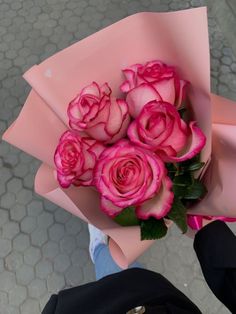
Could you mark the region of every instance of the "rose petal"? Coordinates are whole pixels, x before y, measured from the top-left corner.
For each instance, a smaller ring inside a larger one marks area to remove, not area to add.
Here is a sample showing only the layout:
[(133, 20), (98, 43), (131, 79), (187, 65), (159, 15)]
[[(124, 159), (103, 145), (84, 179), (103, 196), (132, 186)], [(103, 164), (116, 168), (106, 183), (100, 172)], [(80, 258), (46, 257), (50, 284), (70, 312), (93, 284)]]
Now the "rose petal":
[(86, 129), (86, 133), (93, 138), (99, 141), (104, 142), (105, 142), (110, 139), (110, 135), (105, 131), (105, 123), (103, 123), (101, 122), (88, 129)]
[(164, 161), (169, 162), (179, 162), (187, 160), (192, 158), (196, 155), (202, 150), (205, 145), (206, 141), (206, 138), (204, 134), (201, 130), (201, 129), (197, 127), (196, 122), (197, 121), (193, 121), (189, 123), (189, 129), (190, 133), (187, 139), (187, 143), (185, 147), (176, 157), (172, 156), (167, 156), (164, 152), (160, 151), (159, 154)]
[(160, 95), (156, 92), (154, 88), (149, 85), (149, 84), (144, 83), (142, 84), (136, 88), (135, 88), (128, 93), (126, 100), (128, 104), (129, 110), (130, 115), (134, 118), (136, 118), (139, 114), (144, 106), (149, 102), (153, 100), (161, 100), (161, 99)]
[(91, 82), (93, 83), (85, 87), (81, 90), (80, 96), (83, 95), (88, 94), (93, 95), (97, 97), (101, 97), (100, 89), (99, 85), (95, 82)]
[(66, 188), (67, 188), (71, 185), (74, 178), (74, 175), (69, 175), (67, 176), (63, 175), (57, 171), (57, 179), (61, 187)]
[(112, 91), (109, 85), (107, 84), (109, 83), (104, 83), (100, 88), (101, 96), (102, 98), (103, 94), (104, 94), (108, 96), (110, 96), (110, 95)]
[(158, 92), (162, 100), (174, 105), (175, 101), (175, 88), (174, 79), (173, 77), (170, 79), (164, 79), (154, 83), (153, 85)]
[(163, 218), (170, 210), (173, 202), (174, 196), (173, 192), (171, 190), (172, 186), (172, 182), (169, 177), (164, 177), (162, 181), (162, 186), (161, 188), (155, 196), (151, 199), (145, 202), (141, 205), (137, 207), (136, 208), (136, 214), (138, 218), (145, 220), (150, 219), (148, 218), (153, 217), (157, 219)]
[(185, 145), (186, 145), (187, 139), (187, 135), (184, 131), (183, 133), (182, 127), (181, 129), (182, 124), (179, 119), (176, 119), (174, 122), (173, 128), (170, 136), (164, 141), (163, 145), (166, 146), (171, 146), (177, 153), (182, 150)]
[(109, 116), (106, 122), (106, 132), (110, 134), (112, 136), (117, 133), (118, 133), (121, 127), (122, 121), (123, 119), (122, 114), (122, 110), (117, 102), (115, 98), (112, 97), (110, 100)]
[(118, 215), (123, 209), (124, 208), (121, 208), (115, 205), (109, 200), (104, 197), (101, 197), (101, 207), (102, 211), (103, 211), (108, 215), (111, 217), (114, 217)]
[(186, 90), (189, 84), (189, 82), (184, 80), (180, 80), (179, 83), (179, 91), (177, 99), (175, 104), (176, 108), (180, 108), (183, 100), (185, 99), (186, 95)]
[(121, 128), (117, 134), (112, 137), (112, 139), (107, 141), (106, 144), (111, 144), (115, 143), (119, 140), (125, 137), (127, 133), (127, 131), (130, 121), (130, 117), (127, 113), (123, 120)]

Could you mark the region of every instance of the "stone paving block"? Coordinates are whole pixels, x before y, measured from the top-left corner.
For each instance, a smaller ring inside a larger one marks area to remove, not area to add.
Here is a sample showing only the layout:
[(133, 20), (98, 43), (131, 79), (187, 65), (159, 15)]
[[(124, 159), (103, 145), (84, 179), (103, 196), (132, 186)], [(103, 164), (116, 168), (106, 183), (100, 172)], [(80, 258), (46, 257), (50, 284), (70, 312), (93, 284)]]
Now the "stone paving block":
[(2, 258), (8, 255), (10, 252), (12, 248), (11, 243), (11, 241), (7, 239), (0, 238), (0, 258)]
[(47, 231), (46, 229), (42, 229), (38, 228), (34, 230), (31, 234), (31, 242), (33, 245), (41, 247), (44, 243), (46, 243), (48, 238)]
[(81, 220), (79, 218), (75, 217), (71, 217), (71, 219), (70, 220), (66, 222), (65, 226), (67, 234), (74, 235), (78, 234), (80, 231), (82, 227), (81, 222)]
[(0, 291), (0, 305), (6, 305), (8, 302), (8, 294), (6, 292)]
[(33, 267), (25, 264), (23, 264), (20, 268), (16, 270), (16, 278), (18, 283), (22, 285), (27, 285), (33, 280), (34, 276), (34, 271)]
[(41, 252), (38, 248), (31, 246), (29, 248), (25, 250), (24, 255), (24, 261), (26, 264), (34, 266), (40, 259), (41, 257)]
[(59, 252), (59, 247), (57, 243), (52, 241), (48, 241), (42, 248), (42, 250), (43, 256), (49, 260), (53, 260), (57, 255)]
[(77, 266), (72, 266), (65, 272), (65, 276), (66, 284), (71, 287), (77, 286), (81, 284), (83, 281), (83, 273), (81, 267)]
[(64, 223), (70, 219), (71, 216), (72, 215), (61, 208), (58, 208), (55, 214), (55, 221), (60, 223)]
[(27, 289), (23, 286), (18, 286), (20, 285), (16, 286), (11, 290), (10, 290), (8, 295), (9, 297), (9, 301), (11, 305), (18, 307), (24, 302), (27, 297)]
[(2, 237), (8, 239), (12, 239), (19, 233), (20, 227), (19, 229), (19, 224), (15, 222), (11, 222), (11, 221), (7, 223), (2, 227)]
[(16, 271), (23, 263), (23, 257), (21, 253), (14, 251), (12, 251), (5, 259), (5, 266), (7, 270), (12, 271)]
[(35, 217), (28, 216), (26, 217), (22, 220), (20, 225), (22, 232), (28, 233), (28, 234), (32, 232), (36, 229), (37, 225), (37, 221)]
[(26, 250), (30, 245), (29, 236), (25, 234), (21, 233), (20, 233), (14, 238), (13, 243), (13, 249), (19, 252), (22, 252)]
[(39, 228), (47, 228), (51, 225), (53, 224), (53, 215), (49, 213), (45, 212), (42, 212), (37, 218), (37, 223)]
[(51, 292), (55, 293), (64, 288), (65, 284), (65, 280), (63, 275), (60, 275), (56, 273), (53, 273), (49, 275), (47, 279), (47, 287), (49, 292)]
[(42, 202), (37, 200), (34, 200), (30, 202), (27, 206), (27, 211), (29, 216), (37, 216), (41, 213), (43, 212), (43, 206)]
[(39, 261), (35, 268), (36, 272), (36, 276), (41, 279), (47, 279), (49, 275), (53, 272), (53, 267), (51, 262), (47, 260), (43, 260)]
[(65, 229), (63, 225), (61, 224), (56, 223), (52, 225), (49, 229), (49, 236), (51, 240), (59, 241), (64, 235), (65, 233)]
[(3, 209), (0, 208), (0, 227), (4, 226), (7, 222), (9, 218), (7, 210)]
[(1, 283), (0, 290), (5, 292), (9, 292), (16, 284), (16, 278), (14, 273), (7, 271), (5, 271), (0, 273), (0, 281)]
[(17, 202), (23, 205), (25, 205), (29, 204), (32, 199), (33, 196), (32, 192), (26, 189), (22, 189), (17, 195), (17, 199), (16, 197)]
[(76, 247), (76, 242), (74, 237), (67, 235), (69, 236), (65, 236), (60, 242), (60, 248), (63, 253), (71, 254), (75, 249)]
[(16, 197), (14, 193), (8, 192), (6, 193), (2, 196), (0, 201), (1, 207), (6, 208), (14, 206), (16, 201)]
[(74, 250), (71, 256), (71, 258), (72, 264), (80, 267), (84, 267), (88, 261), (89, 259), (89, 255), (88, 250), (79, 248), (75, 250)]
[[(19, 221), (23, 220), (22, 219), (26, 214), (26, 207), (24, 205), (16, 204), (10, 209), (10, 216), (11, 220)], [(1, 218), (0, 220), (1, 222)]]
[(42, 280), (37, 278), (32, 281), (31, 282), (28, 287), (29, 295), (29, 296), (33, 298), (38, 299), (42, 296), (47, 292), (46, 284), (45, 280)]
[(32, 314), (32, 313), (36, 314), (40, 314), (39, 302), (33, 299), (28, 298), (21, 306), (20, 309), (21, 307), (21, 313), (28, 314)]
[(21, 190), (22, 186), (22, 181), (20, 179), (16, 178), (12, 178), (7, 184), (7, 188), (9, 192), (16, 193)]
[(71, 264), (70, 259), (67, 254), (62, 253), (58, 255), (57, 256), (54, 260), (54, 270), (57, 272), (64, 273), (66, 270)]

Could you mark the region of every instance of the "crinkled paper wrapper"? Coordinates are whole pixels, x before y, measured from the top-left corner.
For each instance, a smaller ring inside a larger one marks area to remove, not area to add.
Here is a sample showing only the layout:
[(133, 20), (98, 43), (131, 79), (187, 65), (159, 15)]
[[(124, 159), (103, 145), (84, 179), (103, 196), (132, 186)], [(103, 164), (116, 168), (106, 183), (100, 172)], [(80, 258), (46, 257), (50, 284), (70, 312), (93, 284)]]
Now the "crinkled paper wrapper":
[(207, 137), (207, 142), (202, 154), (202, 160), (207, 163), (204, 176), (209, 192), (205, 198), (190, 212), (195, 214), (203, 215), (236, 217), (236, 195), (235, 191), (236, 181), (236, 104), (229, 100), (217, 96), (210, 93), (210, 74), (208, 28), (206, 7), (168, 13), (139, 13), (128, 17), (96, 33), (63, 50), (27, 71), (24, 76), (32, 89), (17, 119), (4, 134), (3, 139), (40, 160), (42, 164), (36, 175), (35, 182), (35, 190), (40, 195), (75, 215), (103, 230), (110, 238), (109, 246), (112, 256), (121, 267), (125, 268), (147, 249), (154, 241), (141, 241), (139, 227), (121, 227), (108, 217), (100, 210), (98, 193), (91, 188), (73, 187), (62, 189), (55, 178), (55, 171), (53, 159), (56, 146), (61, 135), (68, 127), (67, 108), (68, 104), (83, 87), (93, 81), (100, 83), (107, 82), (111, 85), (114, 95), (120, 97), (119, 87), (123, 79), (121, 69), (134, 63), (143, 63), (150, 60), (157, 59), (177, 67), (182, 78), (190, 81), (192, 85), (189, 94), (195, 118)]

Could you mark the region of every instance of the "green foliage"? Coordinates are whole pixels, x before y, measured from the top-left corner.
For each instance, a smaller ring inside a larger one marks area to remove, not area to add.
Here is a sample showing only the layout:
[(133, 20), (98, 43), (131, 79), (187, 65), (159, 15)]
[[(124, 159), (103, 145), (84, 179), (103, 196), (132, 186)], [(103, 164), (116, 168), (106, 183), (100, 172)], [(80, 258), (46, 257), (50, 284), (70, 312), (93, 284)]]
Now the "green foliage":
[(126, 208), (125, 208), (121, 213), (114, 218), (114, 219), (119, 225), (124, 226), (134, 226), (139, 224), (139, 221), (137, 217), (136, 216), (135, 212), (135, 208), (131, 206)]
[(141, 235), (141, 240), (150, 240), (159, 239), (163, 237), (167, 234), (167, 227), (165, 224), (164, 219), (156, 220), (158, 219), (152, 218), (147, 219), (149, 220), (144, 220), (140, 221)]
[(186, 208), (183, 204), (180, 199), (176, 198), (175, 198), (170, 211), (168, 214), (168, 218), (175, 222), (182, 232), (185, 233), (187, 232), (187, 219)]

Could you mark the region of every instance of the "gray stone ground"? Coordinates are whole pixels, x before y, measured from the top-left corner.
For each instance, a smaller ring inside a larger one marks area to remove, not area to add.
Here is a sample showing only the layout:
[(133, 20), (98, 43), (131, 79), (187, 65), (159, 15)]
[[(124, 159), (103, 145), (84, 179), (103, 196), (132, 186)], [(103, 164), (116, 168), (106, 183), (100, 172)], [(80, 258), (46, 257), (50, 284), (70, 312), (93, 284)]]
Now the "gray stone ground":
[[(40, 312), (51, 294), (63, 288), (70, 287), (94, 280), (94, 270), (88, 255), (88, 234), (86, 225), (77, 218), (34, 194), (33, 189), (33, 179), (39, 163), (35, 160), (6, 143), (0, 142), (0, 292), (0, 314), (36, 314)], [(0, 128), (3, 132), (17, 116), (29, 92), (29, 87), (21, 77), (22, 73), (36, 63), (40, 62), (61, 49), (126, 16), (139, 11), (171, 11), (204, 5), (205, 1), (189, 0), (41, 0), (0, 0)], [(192, 240), (180, 235), (177, 229), (173, 228), (167, 238), (156, 243), (141, 259), (149, 268), (163, 274), (168, 278), (200, 307), (203, 313), (221, 314), (230, 313), (216, 299), (211, 293), (205, 283), (192, 246)], [(225, 39), (230, 37), (228, 32), (220, 20), (225, 11), (220, 7), (221, 0), (209, 1), (209, 26), (211, 49), (212, 91), (236, 100), (236, 60), (232, 49), (234, 42)]]

